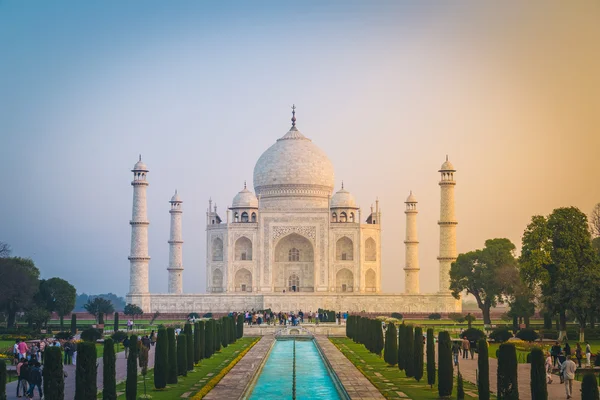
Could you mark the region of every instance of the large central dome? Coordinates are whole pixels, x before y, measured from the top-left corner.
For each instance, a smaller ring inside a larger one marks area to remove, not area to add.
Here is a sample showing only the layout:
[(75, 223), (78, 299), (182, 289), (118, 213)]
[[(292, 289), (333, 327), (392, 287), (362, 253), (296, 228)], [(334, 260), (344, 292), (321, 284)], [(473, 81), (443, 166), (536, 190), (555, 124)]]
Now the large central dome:
[(256, 194), (265, 197), (328, 197), (332, 193), (334, 185), (334, 171), (333, 166), (327, 155), (293, 126), (290, 130), (274, 144), (263, 153), (256, 163), (254, 170), (254, 187)]

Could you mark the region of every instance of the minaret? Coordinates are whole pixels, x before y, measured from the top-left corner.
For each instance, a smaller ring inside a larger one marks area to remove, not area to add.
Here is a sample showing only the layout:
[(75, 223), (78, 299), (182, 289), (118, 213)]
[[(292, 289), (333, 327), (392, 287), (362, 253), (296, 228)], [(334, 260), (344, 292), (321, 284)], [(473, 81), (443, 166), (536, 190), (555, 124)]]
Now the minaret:
[(405, 215), (406, 213), (406, 228), (405, 253), (405, 293), (410, 294), (417, 294), (420, 292), (419, 285), (419, 275), (420, 271), (418, 253), (417, 215), (417, 199), (411, 191), (409, 196), (405, 202), (406, 206)]
[(148, 266), (150, 258), (148, 255), (148, 229), (146, 192), (148, 185), (146, 178), (148, 171), (146, 165), (142, 162), (140, 154), (139, 160), (135, 165), (133, 170), (134, 178), (131, 184), (133, 187), (133, 201), (132, 220), (129, 222), (132, 228), (131, 239), (131, 249), (129, 258), (130, 262), (130, 281), (129, 294), (145, 294), (149, 292), (148, 275)]
[(456, 228), (454, 190), (456, 183), (454, 180), (454, 174), (456, 171), (446, 155), (446, 160), (439, 171), (441, 174), (441, 180), (439, 184), (441, 188), (440, 219), (437, 224), (440, 226), (440, 250), (438, 259), (439, 263), (439, 291), (445, 293), (449, 293), (450, 280), (449, 275), (451, 264), (457, 259), (456, 242)]
[(182, 262), (182, 246), (183, 242), (182, 237), (182, 202), (176, 190), (175, 193), (171, 199), (170, 202), (171, 207), (169, 212), (171, 216), (169, 247), (169, 263), (168, 272), (169, 276), (168, 293), (173, 294), (180, 294), (183, 292), (182, 287), (182, 273), (183, 269)]

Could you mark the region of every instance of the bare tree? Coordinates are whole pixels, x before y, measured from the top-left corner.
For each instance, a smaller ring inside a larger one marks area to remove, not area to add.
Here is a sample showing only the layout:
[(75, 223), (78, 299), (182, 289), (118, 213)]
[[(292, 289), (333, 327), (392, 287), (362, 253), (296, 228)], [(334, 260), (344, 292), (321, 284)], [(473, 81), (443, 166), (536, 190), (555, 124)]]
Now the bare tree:
[(590, 215), (589, 221), (592, 235), (594, 237), (600, 237), (600, 203), (599, 203), (597, 204), (596, 204), (592, 211)]
[(11, 250), (10, 246), (7, 243), (3, 242), (0, 241), (0, 258), (6, 258), (10, 256)]

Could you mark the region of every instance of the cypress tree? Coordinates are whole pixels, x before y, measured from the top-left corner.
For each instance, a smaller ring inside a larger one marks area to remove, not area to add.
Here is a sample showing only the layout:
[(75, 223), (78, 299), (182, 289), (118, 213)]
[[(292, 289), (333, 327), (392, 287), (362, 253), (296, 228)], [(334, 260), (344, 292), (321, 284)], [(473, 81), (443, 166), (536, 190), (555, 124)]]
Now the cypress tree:
[(77, 318), (76, 314), (73, 313), (71, 316), (71, 334), (75, 335), (77, 332)]
[(393, 366), (397, 364), (397, 357), (398, 353), (397, 348), (397, 331), (394, 323), (388, 323), (386, 333), (385, 340), (385, 344), (384, 359), (387, 364)]
[(590, 399), (591, 400), (599, 400), (599, 389), (593, 372), (586, 372), (583, 377), (581, 386), (582, 398), (584, 400)]
[(224, 316), (221, 320), (221, 344), (224, 349), (228, 346), (229, 342), (228, 334), (229, 332), (228, 322), (228, 318)]
[(160, 327), (157, 333), (157, 337), (155, 353), (154, 372), (154, 385), (156, 389), (162, 389), (166, 387), (169, 367), (168, 362), (168, 347), (169, 347), (167, 335), (167, 331), (164, 327)]
[(117, 312), (115, 312), (113, 322), (114, 326), (113, 328), (114, 332), (117, 332), (119, 329), (119, 313)]
[(201, 357), (200, 346), (200, 337), (199, 322), (194, 323), (194, 364), (196, 364), (200, 361)]
[(186, 342), (187, 340), (186, 347), (187, 352), (186, 354), (187, 370), (192, 371), (194, 367), (194, 338), (192, 330), (192, 325), (189, 323), (187, 323), (184, 328), (184, 332), (186, 336)]
[(187, 341), (186, 334), (180, 333), (177, 338), (177, 348), (178, 370), (178, 374), (183, 376), (187, 376)]
[(531, 368), (530, 373), (531, 383), (530, 381), (532, 400), (547, 400), (548, 396), (546, 378), (545, 361), (543, 351), (538, 348), (533, 348), (531, 352)]
[(237, 327), (236, 325), (237, 331), (237, 338), (239, 339), (243, 337), (244, 323), (244, 316), (243, 314), (239, 314), (237, 318)]
[(230, 344), (234, 344), (237, 340), (236, 334), (235, 329), (236, 331), (235, 324), (235, 320), (233, 316), (229, 317), (228, 316), (229, 326), (229, 338)]
[(174, 328), (170, 327), (167, 330), (167, 356), (168, 360), (167, 367), (167, 384), (174, 384), (178, 383), (177, 353), (177, 349), (175, 336), (175, 332)]
[(465, 399), (464, 386), (462, 375), (459, 369), (457, 376), (457, 400), (463, 400)]
[[(97, 397), (97, 355), (95, 343), (89, 342), (80, 342), (77, 346), (76, 383), (75, 399), (80, 400), (95, 400)], [(45, 352), (49, 349), (48, 347)]]
[[(104, 342), (103, 365), (103, 385), (102, 396), (103, 400), (117, 400), (116, 389), (116, 358), (114, 346), (114, 340), (111, 338), (106, 338)], [(119, 315), (116, 312), (115, 315)]]
[(453, 381), (453, 367), (452, 362), (451, 341), (449, 333), (446, 331), (441, 331), (438, 336), (438, 393), (441, 398), (448, 398), (452, 395)]
[(478, 391), (480, 400), (490, 400), (489, 371), (488, 348), (486, 339), (483, 338), (478, 341), (478, 368), (479, 372), (478, 379)]
[(405, 348), (406, 346), (405, 372), (407, 377), (414, 377), (415, 375), (414, 369), (415, 365), (414, 350), (414, 331), (412, 325), (407, 325), (406, 330), (406, 341)]
[(198, 344), (200, 352), (199, 360), (201, 360), (205, 358), (204, 354), (205, 346), (205, 322), (203, 321), (199, 321), (198, 323), (199, 339), (199, 344)]
[(213, 320), (213, 339), (214, 351), (216, 352), (220, 352), (221, 348), (221, 321), (219, 320)]
[(375, 354), (376, 354), (381, 357), (381, 354), (384, 348), (383, 326), (383, 324), (378, 320), (374, 320), (375, 338)]
[(138, 348), (138, 340), (137, 335), (131, 335), (130, 338), (129, 349), (129, 353), (127, 361), (126, 391), (126, 400), (137, 400), (137, 370)]
[(0, 359), (0, 400), (6, 400), (7, 398), (6, 392), (7, 374), (7, 370), (6, 363), (4, 359)]
[[(47, 347), (44, 353), (43, 384), (43, 391), (46, 400), (64, 400), (64, 378), (62, 358), (62, 354), (59, 347)], [(0, 399), (5, 399), (7, 398), (0, 395)], [(1, 365), (0, 369), (3, 369)]]
[(210, 358), (214, 352), (213, 335), (213, 321), (214, 320), (210, 319), (206, 321), (205, 326), (205, 345), (204, 358)]
[(517, 365), (516, 349), (514, 345), (510, 343), (504, 343), (499, 346), (498, 357), (497, 380), (497, 386), (498, 390), (497, 397), (500, 400), (518, 400), (519, 398), (517, 374)]
[(432, 387), (435, 382), (435, 375), (436, 371), (435, 362), (435, 352), (434, 333), (433, 328), (428, 328), (427, 331), (427, 374), (428, 384)]
[(406, 365), (406, 353), (404, 348), (405, 344), (405, 338), (406, 326), (403, 322), (398, 328), (398, 355), (397, 359), (398, 365), (399, 370), (404, 370)]
[(414, 361), (414, 376), (418, 383), (423, 376), (423, 335), (421, 327), (416, 327), (414, 331), (414, 353), (413, 357)]

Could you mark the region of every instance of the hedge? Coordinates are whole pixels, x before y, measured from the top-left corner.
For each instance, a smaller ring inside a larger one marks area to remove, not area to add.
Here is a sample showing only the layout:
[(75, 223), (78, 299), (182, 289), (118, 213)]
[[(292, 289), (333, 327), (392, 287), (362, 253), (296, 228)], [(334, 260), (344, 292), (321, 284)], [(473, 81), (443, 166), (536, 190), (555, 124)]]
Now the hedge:
[(187, 341), (186, 334), (180, 333), (177, 338), (177, 353), (178, 375), (187, 376)]
[[(75, 398), (78, 400), (95, 400), (97, 396), (97, 353), (95, 343), (85, 341), (77, 344), (77, 350), (76, 379)], [(45, 350), (46, 352), (50, 347)]]
[(538, 348), (533, 348), (530, 353), (531, 357), (530, 382), (532, 400), (548, 400), (548, 394), (546, 380), (545, 358), (542, 350)]
[(47, 348), (44, 353), (44, 367), (42, 372), (43, 376), (43, 391), (46, 400), (63, 400), (64, 396), (64, 378), (62, 354), (60, 348), (52, 346)]
[(440, 397), (447, 397), (451, 396), (453, 387), (453, 369), (452, 360), (451, 341), (449, 333), (446, 331), (441, 331), (438, 336), (438, 393)]
[(199, 321), (200, 322), (197, 322), (198, 326), (197, 328), (199, 332), (199, 341), (198, 345), (200, 354), (199, 359), (199, 361), (205, 358), (204, 349), (205, 351), (205, 322), (203, 321)]
[(520, 339), (525, 341), (530, 342), (536, 341), (539, 337), (538, 333), (534, 330), (530, 328), (526, 328), (521, 330), (517, 332), (516, 337)]
[(167, 331), (164, 327), (160, 327), (157, 333), (157, 337), (155, 353), (154, 372), (154, 385), (156, 389), (162, 389), (166, 387), (169, 367), (168, 362), (168, 345)]
[(427, 372), (428, 384), (432, 387), (435, 382), (436, 365), (435, 362), (435, 344), (434, 333), (433, 328), (427, 328), (427, 349), (426, 347), (427, 354)]
[(103, 381), (102, 400), (117, 400), (116, 389), (116, 358), (114, 346), (114, 340), (111, 338), (106, 338), (104, 342), (103, 365)]
[(127, 362), (126, 391), (126, 400), (136, 400), (137, 396), (137, 370), (138, 348), (138, 340), (137, 335), (130, 335), (129, 352)]
[(178, 383), (177, 352), (175, 333), (174, 328), (170, 327), (167, 330), (167, 357), (168, 361), (167, 366), (167, 384), (174, 384)]
[(394, 323), (388, 323), (385, 338), (385, 342), (384, 359), (387, 364), (393, 366), (397, 364), (397, 331)]
[(498, 391), (497, 396), (499, 400), (518, 400), (519, 396), (517, 374), (517, 368), (518, 366), (516, 354), (516, 349), (514, 345), (510, 343), (504, 343), (499, 346), (498, 355), (497, 382)]
[(596, 380), (595, 376), (593, 372), (588, 372), (584, 374), (581, 385), (582, 399), (586, 399), (595, 400), (599, 399), (599, 393), (598, 384)]
[(406, 352), (405, 347), (406, 343), (405, 336), (406, 329), (406, 325), (404, 323), (398, 326), (398, 366), (399, 370), (404, 370), (406, 366)]
[(205, 343), (204, 358), (210, 358), (214, 352), (214, 348), (213, 339), (214, 335), (213, 332), (213, 324), (214, 320), (210, 319), (205, 323)]
[(186, 338), (186, 363), (187, 371), (192, 371), (194, 367), (194, 338), (192, 330), (192, 326), (190, 323), (186, 323), (184, 327), (184, 331)]
[(507, 341), (514, 336), (512, 334), (507, 328), (503, 327), (501, 327), (499, 328), (494, 329), (490, 335), (489, 335), (491, 340), (492, 338), (495, 342), (502, 343), (503, 343)]
[(407, 325), (405, 333), (405, 342), (406, 340), (405, 349), (406, 347), (405, 372), (407, 377), (414, 377), (415, 375), (414, 369), (415, 365), (414, 350), (414, 330), (412, 325)]
[(478, 345), (478, 391), (480, 400), (490, 400), (489, 372), (489, 356), (488, 351), (489, 349), (485, 338), (479, 340)]

